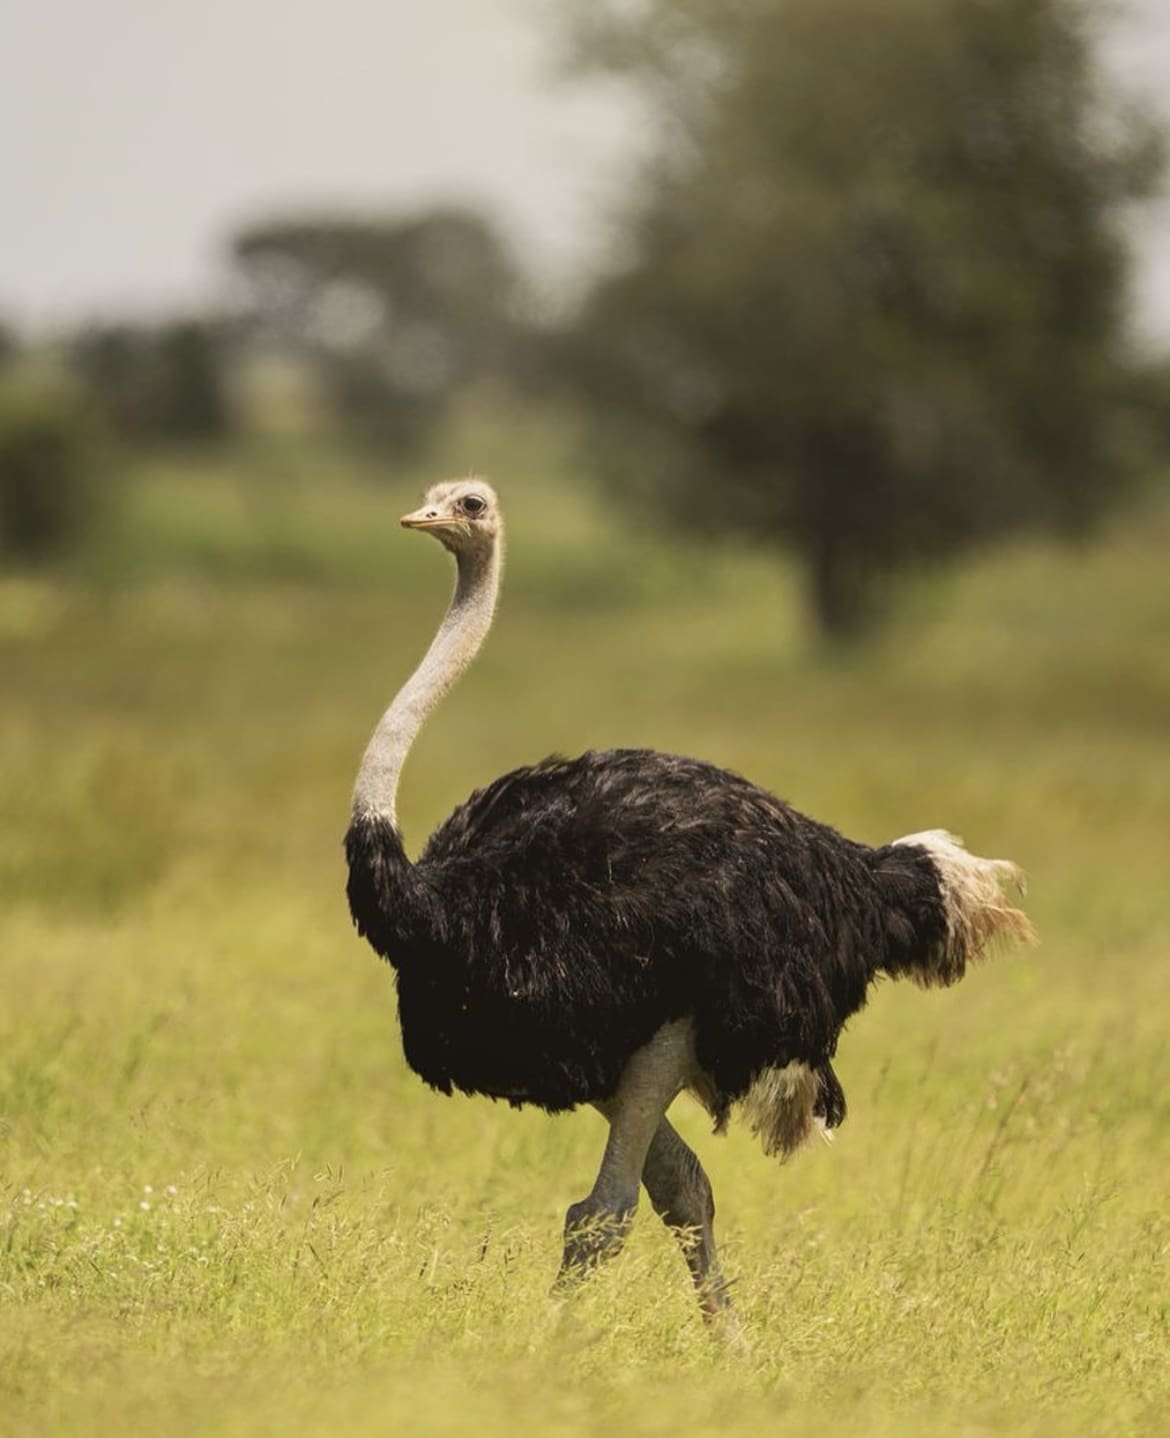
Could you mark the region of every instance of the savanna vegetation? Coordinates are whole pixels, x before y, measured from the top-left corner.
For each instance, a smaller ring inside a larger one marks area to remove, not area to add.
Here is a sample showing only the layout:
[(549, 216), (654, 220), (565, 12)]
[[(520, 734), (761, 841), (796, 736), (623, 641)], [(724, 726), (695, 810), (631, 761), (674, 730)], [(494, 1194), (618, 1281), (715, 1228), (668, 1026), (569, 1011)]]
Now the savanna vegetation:
[[(1164, 190), (1169, 150), (1164, 122), (1104, 59), (1119, 16), (1105, 0), (750, 0), (729, 7), (721, 0), (576, 0), (545, 19), (549, 55), (566, 81), (599, 81), (622, 92), (636, 118), (628, 166), (607, 201), (609, 242), (570, 287), (556, 286), (507, 225), (467, 195), (408, 210), (298, 201), (244, 218), (223, 244), (233, 283), (203, 312), (103, 319), (51, 337), (0, 329), (0, 369), (43, 364), (67, 370), (110, 436), (127, 445), (220, 445), (247, 429), (238, 399), (253, 373), (274, 362), (299, 369), (323, 427), (395, 466), (426, 463), (470, 392), (489, 386), (518, 406), (572, 408), (589, 428), (589, 475), (618, 502), (694, 535), (745, 535), (803, 573), (806, 614), (825, 641), (857, 643), (879, 628), (923, 567), (1039, 533), (1083, 542), (1122, 508), (1165, 461), (1170, 391), (1161, 340), (1135, 344), (1134, 225)], [(0, 388), (0, 545), (27, 554), (33, 544), (4, 536), (6, 413)]]
[[(891, 629), (867, 651), (825, 656), (801, 626), (798, 578), (769, 556), (716, 542), (667, 547), (655, 518), (594, 497), (552, 426), (535, 431), (505, 412), (448, 428), (428, 471), (372, 475), (308, 438), (258, 440), (229, 454), (137, 461), (102, 532), (66, 564), (0, 575), (0, 1430), (12, 1435), (153, 1431), (171, 1434), (764, 1433), (1143, 1435), (1163, 1431), (1170, 1409), (1166, 1179), (1170, 1157), (1166, 841), (1170, 826), (1170, 516), (1151, 504), (1078, 551), (1025, 542), (908, 590)], [(874, 840), (941, 823), (1027, 866), (1041, 947), (998, 959), (944, 994), (884, 985), (844, 1039), (838, 1066), (852, 1109), (837, 1142), (778, 1168), (739, 1132), (717, 1141), (685, 1099), (674, 1116), (713, 1174), (725, 1255), (753, 1351), (739, 1359), (709, 1344), (672, 1243), (645, 1205), (626, 1253), (569, 1302), (549, 1298), (565, 1206), (589, 1186), (603, 1126), (591, 1112), (560, 1119), (427, 1092), (403, 1067), (389, 973), (348, 929), (340, 842), (354, 768), (377, 713), (430, 637), (449, 584), (441, 552), (394, 525), (427, 479), (472, 463), (497, 480), (512, 524), (501, 621), (478, 665), (430, 723), (405, 776), (403, 823), (412, 844), (474, 785), (548, 750), (636, 742), (697, 753), (740, 770), (857, 837)]]

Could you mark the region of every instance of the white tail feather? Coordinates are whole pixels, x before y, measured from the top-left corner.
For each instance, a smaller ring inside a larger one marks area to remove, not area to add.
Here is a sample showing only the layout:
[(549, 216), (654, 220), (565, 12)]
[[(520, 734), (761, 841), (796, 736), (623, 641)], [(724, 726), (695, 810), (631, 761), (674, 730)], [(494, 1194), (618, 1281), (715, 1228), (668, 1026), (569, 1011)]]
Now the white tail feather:
[(1017, 865), (1005, 859), (985, 859), (967, 852), (960, 839), (944, 830), (931, 830), (898, 838), (894, 844), (920, 847), (927, 852), (937, 872), (946, 920), (946, 936), (923, 968), (907, 972), (923, 985), (955, 983), (962, 976), (967, 962), (979, 957), (996, 942), (1013, 939), (1032, 943), (1036, 936), (1027, 915), (1007, 902), (1002, 888), (1009, 883), (1022, 895), (1025, 890), (1025, 877)]

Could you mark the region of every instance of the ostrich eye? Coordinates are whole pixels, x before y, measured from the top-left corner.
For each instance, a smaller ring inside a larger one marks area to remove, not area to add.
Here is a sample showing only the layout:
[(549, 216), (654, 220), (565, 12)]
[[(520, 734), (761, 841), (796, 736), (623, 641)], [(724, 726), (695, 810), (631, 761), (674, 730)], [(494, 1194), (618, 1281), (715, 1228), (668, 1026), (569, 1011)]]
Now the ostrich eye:
[(461, 506), (466, 514), (470, 516), (477, 516), (483, 512), (486, 508), (486, 503), (480, 496), (472, 494), (465, 497), (461, 502)]

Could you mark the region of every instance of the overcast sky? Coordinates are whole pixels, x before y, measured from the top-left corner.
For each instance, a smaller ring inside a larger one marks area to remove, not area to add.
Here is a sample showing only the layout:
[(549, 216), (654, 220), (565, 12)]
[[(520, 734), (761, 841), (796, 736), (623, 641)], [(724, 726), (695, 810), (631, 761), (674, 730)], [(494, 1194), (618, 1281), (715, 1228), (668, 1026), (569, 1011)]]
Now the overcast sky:
[[(551, 274), (569, 274), (599, 248), (614, 173), (635, 139), (636, 116), (613, 95), (552, 83), (547, 43), (533, 17), (556, 12), (549, 0), (196, 0), (0, 0), (0, 314), (27, 326), (202, 301), (224, 292), (224, 239), (238, 224), (284, 207), (400, 205), (463, 195), (487, 203)], [(1170, 0), (1129, 0), (1139, 16), (1113, 56), (1124, 75), (1153, 94), (1170, 90)], [(1154, 224), (1144, 234), (1142, 304), (1170, 337), (1170, 237)]]

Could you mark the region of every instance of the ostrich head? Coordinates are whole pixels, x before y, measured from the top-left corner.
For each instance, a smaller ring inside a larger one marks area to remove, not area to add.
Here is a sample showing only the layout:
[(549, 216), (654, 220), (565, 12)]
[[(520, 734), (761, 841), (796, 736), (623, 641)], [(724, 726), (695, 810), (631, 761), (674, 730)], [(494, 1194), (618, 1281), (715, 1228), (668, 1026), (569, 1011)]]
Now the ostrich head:
[(420, 508), (401, 518), (402, 526), (432, 533), (450, 551), (457, 556), (488, 553), (497, 543), (501, 529), (498, 499), (490, 485), (480, 478), (465, 478), (436, 484), (429, 489)]

